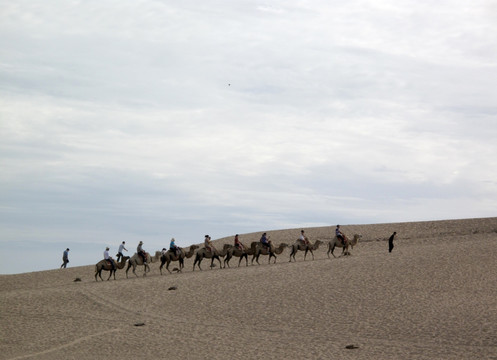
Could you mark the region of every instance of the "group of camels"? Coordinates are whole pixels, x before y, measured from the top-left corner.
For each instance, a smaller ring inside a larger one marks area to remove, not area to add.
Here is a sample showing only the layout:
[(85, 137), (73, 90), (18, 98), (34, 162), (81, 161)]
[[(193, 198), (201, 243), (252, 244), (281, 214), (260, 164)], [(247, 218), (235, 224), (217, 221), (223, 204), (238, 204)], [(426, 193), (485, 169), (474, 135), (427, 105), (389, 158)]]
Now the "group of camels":
[[(170, 273), (169, 266), (171, 262), (179, 261), (179, 267), (176, 271), (181, 271), (184, 267), (184, 260), (195, 256), (193, 267), (193, 272), (197, 266), (201, 270), (200, 264), (204, 258), (211, 259), (211, 269), (214, 265), (214, 260), (218, 260), (220, 268), (230, 267), (229, 262), (234, 256), (239, 258), (238, 267), (244, 258), (246, 262), (246, 266), (248, 266), (248, 256), (252, 256), (251, 265), (255, 261), (259, 264), (259, 257), (262, 255), (269, 256), (268, 264), (273, 257), (276, 263), (276, 256), (282, 253), (285, 248), (290, 247), (290, 261), (296, 261), (295, 256), (298, 251), (304, 251), (304, 261), (309, 252), (314, 260), (313, 251), (317, 250), (324, 241), (318, 240), (313, 244), (305, 242), (301, 240), (297, 240), (294, 244), (290, 245), (283, 243), (276, 247), (269, 240), (269, 247), (265, 247), (259, 242), (252, 242), (250, 247), (246, 247), (242, 250), (230, 244), (225, 244), (221, 250), (210, 251), (204, 247), (201, 248), (197, 245), (192, 245), (186, 250), (181, 248), (179, 253), (169, 250), (165, 252), (157, 251), (154, 256), (148, 253), (146, 254), (147, 258), (145, 265), (141, 256), (136, 253), (131, 257), (123, 256), (119, 262), (115, 262), (115, 268), (106, 260), (99, 261), (95, 267), (95, 280), (98, 281), (98, 277), (103, 280), (101, 275), (102, 271), (111, 271), (107, 280), (114, 276), (117, 269), (123, 269), (127, 261), (126, 276), (128, 278), (128, 271), (131, 267), (133, 273), (138, 276), (135, 271), (137, 266), (144, 266), (144, 277), (150, 270), (149, 264), (161, 260), (160, 270), (161, 276), (164, 265), (166, 265), (166, 270)], [(349, 247), (353, 249), (362, 235), (355, 234), (345, 245), (336, 237), (328, 242), (327, 256), (330, 258), (330, 253), (335, 257), (334, 252), (335, 248), (342, 248), (342, 255), (350, 255)], [(220, 258), (224, 258), (223, 263)]]

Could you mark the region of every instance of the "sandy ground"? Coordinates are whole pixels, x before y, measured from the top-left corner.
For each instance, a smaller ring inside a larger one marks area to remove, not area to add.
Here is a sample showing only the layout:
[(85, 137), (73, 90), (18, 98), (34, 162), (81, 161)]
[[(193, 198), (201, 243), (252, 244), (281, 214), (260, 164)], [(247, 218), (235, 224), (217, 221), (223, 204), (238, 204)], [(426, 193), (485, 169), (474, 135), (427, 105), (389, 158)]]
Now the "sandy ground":
[[(303, 252), (297, 255), (297, 262), (289, 263), (289, 249), (278, 256), (276, 264), (267, 264), (267, 257), (263, 258), (260, 265), (236, 267), (238, 259), (233, 260), (229, 269), (209, 269), (207, 260), (202, 263), (203, 271), (192, 271), (193, 259), (189, 259), (183, 272), (160, 275), (158, 263), (152, 264), (150, 273), (143, 278), (143, 266), (127, 279), (123, 269), (118, 272), (116, 281), (94, 282), (94, 265), (69, 269), (0, 276), (0, 359), (99, 359), (114, 357), (160, 359), (169, 358), (204, 359), (497, 359), (497, 218), (410, 223), (342, 226), (348, 236), (359, 232), (363, 237), (350, 256), (328, 259), (325, 246), (321, 246), (312, 257), (303, 260)], [(274, 243), (293, 243), (301, 229), (268, 232)], [(311, 240), (330, 240), (335, 227), (305, 229)], [(393, 253), (388, 253), (387, 239), (394, 230), (398, 232)], [(243, 243), (258, 240), (261, 233), (240, 235)], [(233, 242), (233, 237), (217, 241), (218, 249), (226, 242)], [(83, 281), (73, 282), (78, 276)]]

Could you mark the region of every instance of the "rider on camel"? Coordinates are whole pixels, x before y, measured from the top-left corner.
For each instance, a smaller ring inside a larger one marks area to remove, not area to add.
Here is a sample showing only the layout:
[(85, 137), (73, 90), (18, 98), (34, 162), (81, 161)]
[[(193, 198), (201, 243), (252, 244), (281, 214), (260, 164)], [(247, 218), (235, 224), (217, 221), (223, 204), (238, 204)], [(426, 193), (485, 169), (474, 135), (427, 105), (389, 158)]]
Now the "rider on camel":
[(179, 247), (175, 245), (175, 240), (173, 237), (170, 242), (170, 246), (169, 250), (173, 252), (177, 256), (179, 255), (180, 249)]
[(211, 237), (209, 235), (205, 235), (204, 244), (206, 249), (213, 254), (217, 251), (216, 250), (211, 241)]
[(310, 245), (309, 239), (304, 235), (304, 230), (301, 230), (301, 234), (299, 240), (301, 240), (306, 246)]
[(119, 262), (120, 260), (123, 256), (123, 251), (127, 251), (127, 249), (125, 247), (125, 241), (122, 241), (122, 242), (119, 247), (118, 252), (116, 256), (117, 256), (117, 261)]
[(240, 242), (239, 237), (238, 239), (239, 235), (237, 234), (235, 235), (234, 244), (235, 248), (240, 250), (242, 251), (246, 250), (245, 249), (244, 245)]
[(143, 265), (147, 265), (146, 258), (146, 253), (143, 249), (142, 247), (143, 243), (144, 242), (140, 241), (138, 246), (137, 247), (137, 255), (141, 257), (143, 261)]
[(262, 237), (261, 237), (260, 241), (264, 248), (265, 248), (269, 251), (270, 250), (270, 246), (268, 238), (266, 235), (266, 233), (263, 233)]
[(114, 260), (109, 255), (109, 247), (106, 247), (106, 249), (103, 254), (104, 254), (104, 259), (110, 263), (112, 268), (112, 270), (116, 270), (116, 268)]
[(340, 225), (337, 225), (335, 232), (336, 233), (336, 237), (342, 242), (345, 247), (348, 240), (346, 236), (340, 229)]

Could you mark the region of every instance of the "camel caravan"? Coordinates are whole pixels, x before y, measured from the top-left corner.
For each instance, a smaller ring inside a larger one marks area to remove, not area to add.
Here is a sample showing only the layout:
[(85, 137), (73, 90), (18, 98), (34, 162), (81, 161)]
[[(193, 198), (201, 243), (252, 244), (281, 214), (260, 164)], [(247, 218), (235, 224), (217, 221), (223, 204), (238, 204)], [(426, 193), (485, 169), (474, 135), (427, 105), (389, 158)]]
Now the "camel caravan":
[(314, 261), (314, 253), (323, 244), (327, 245), (327, 255), (330, 259), (330, 253), (336, 258), (334, 252), (335, 248), (342, 248), (341, 256), (350, 255), (350, 249), (357, 245), (361, 235), (355, 233), (351, 241), (341, 231), (338, 225), (334, 236), (329, 242), (318, 239), (312, 244), (303, 229), (299, 238), (291, 245), (284, 243), (275, 246), (265, 232), (259, 241), (252, 241), (249, 247), (240, 242), (239, 235), (235, 235), (234, 244), (224, 244), (221, 250), (216, 249), (209, 235), (205, 235), (204, 246), (192, 245), (186, 249), (175, 246), (175, 238), (171, 239), (169, 250), (164, 248), (153, 255), (143, 250), (143, 242), (140, 241), (136, 252), (131, 257), (123, 255), (125, 241), (120, 245), (116, 261), (108, 255), (108, 247), (104, 253), (104, 259), (95, 264), (95, 281), (99, 278), (103, 281), (101, 274), (104, 270), (110, 272), (107, 280), (115, 276), (116, 271), (124, 268), (128, 264), (126, 268), (126, 278), (128, 278), (128, 272), (130, 268), (137, 278), (136, 267), (143, 267), (143, 277), (150, 271), (150, 264), (160, 262), (159, 270), (162, 276), (164, 267), (171, 274), (169, 267), (171, 263), (178, 262), (178, 266), (172, 270), (176, 272), (182, 272), (185, 259), (194, 258), (193, 271), (197, 268), (202, 271), (201, 264), (204, 259), (210, 259), (210, 268), (216, 267), (218, 263), (220, 268), (229, 268), (231, 259), (238, 258), (238, 268), (244, 259), (246, 267), (249, 263), (249, 255), (251, 259), (251, 266), (255, 262), (260, 266), (259, 257), (268, 256), (268, 264), (276, 263), (277, 255), (281, 255), (286, 248), (290, 248), (289, 262), (296, 262), (296, 256), (299, 251), (304, 253), (304, 262), (309, 252)]

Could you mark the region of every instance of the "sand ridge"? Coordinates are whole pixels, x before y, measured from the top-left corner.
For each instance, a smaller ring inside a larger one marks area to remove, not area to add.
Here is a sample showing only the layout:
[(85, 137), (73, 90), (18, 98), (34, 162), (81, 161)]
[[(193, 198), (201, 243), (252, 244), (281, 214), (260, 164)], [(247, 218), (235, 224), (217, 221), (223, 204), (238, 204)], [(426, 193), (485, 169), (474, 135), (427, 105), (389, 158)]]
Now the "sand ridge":
[[(229, 269), (208, 269), (208, 260), (204, 260), (203, 271), (192, 271), (193, 259), (187, 259), (184, 272), (160, 275), (157, 263), (152, 264), (148, 277), (142, 277), (143, 267), (137, 269), (138, 277), (131, 275), (127, 280), (123, 269), (119, 270), (115, 281), (94, 282), (94, 265), (68, 269), (0, 276), (0, 359), (95, 359), (124, 354), (131, 357), (205, 359), (266, 359), (270, 358), (305, 359), (497, 359), (497, 274), (496, 270), (497, 218), (486, 218), (410, 223), (341, 226), (347, 234), (360, 233), (364, 238), (352, 251), (352, 256), (328, 259), (324, 245), (315, 252), (315, 260), (303, 261), (303, 253), (296, 254), (297, 263), (289, 263), (289, 250), (279, 255), (276, 264), (267, 265), (267, 257), (260, 259), (261, 265), (237, 267), (237, 258)], [(295, 241), (300, 229), (267, 231), (274, 243)], [(305, 229), (311, 240), (331, 238), (335, 226)], [(389, 255), (386, 240), (393, 230), (398, 233), (393, 252)], [(259, 239), (261, 233), (241, 234), (241, 240), (248, 243)], [(233, 241), (232, 237), (216, 240), (216, 246)], [(82, 282), (73, 282), (79, 276)]]

